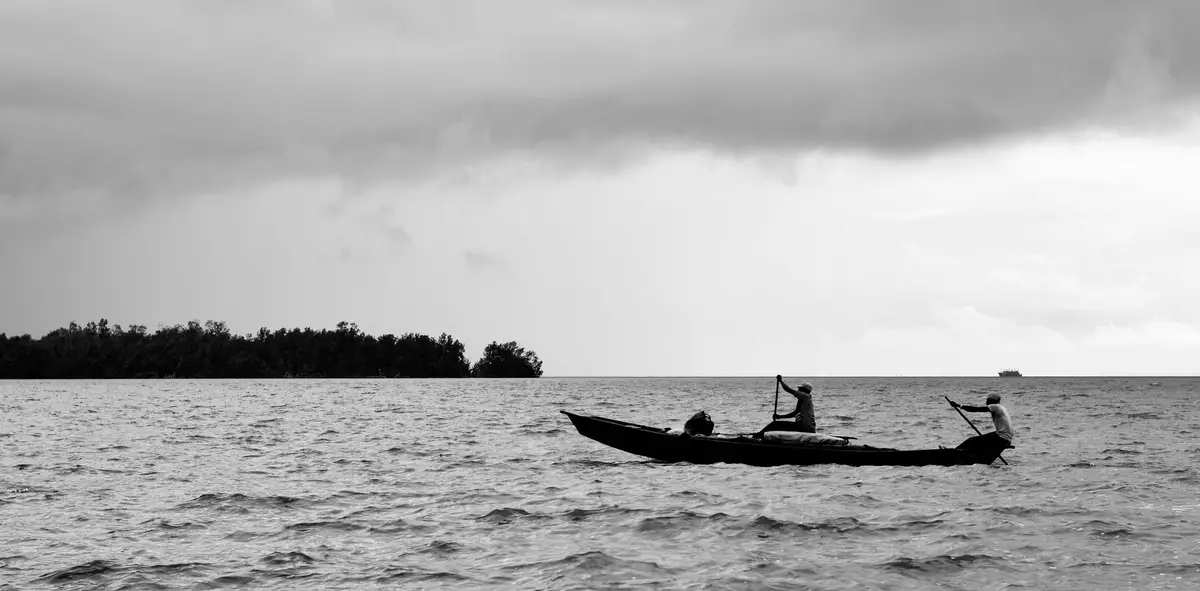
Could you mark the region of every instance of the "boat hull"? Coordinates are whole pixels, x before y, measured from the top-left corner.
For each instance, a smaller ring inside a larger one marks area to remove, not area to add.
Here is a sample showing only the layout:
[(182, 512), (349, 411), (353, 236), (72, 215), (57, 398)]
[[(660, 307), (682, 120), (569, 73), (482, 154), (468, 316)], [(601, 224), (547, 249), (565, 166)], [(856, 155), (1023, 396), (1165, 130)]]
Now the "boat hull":
[(568, 416), (580, 434), (603, 444), (632, 454), (666, 462), (685, 462), (697, 464), (731, 463), (761, 466), (836, 464), (855, 466), (910, 466), (991, 464), (1004, 449), (980, 449), (964, 450), (948, 448), (909, 450), (887, 449), (861, 445), (831, 446), (811, 445), (777, 442), (745, 436), (731, 436), (693, 437), (671, 432), (667, 429), (650, 427), (596, 416), (582, 415), (561, 411)]

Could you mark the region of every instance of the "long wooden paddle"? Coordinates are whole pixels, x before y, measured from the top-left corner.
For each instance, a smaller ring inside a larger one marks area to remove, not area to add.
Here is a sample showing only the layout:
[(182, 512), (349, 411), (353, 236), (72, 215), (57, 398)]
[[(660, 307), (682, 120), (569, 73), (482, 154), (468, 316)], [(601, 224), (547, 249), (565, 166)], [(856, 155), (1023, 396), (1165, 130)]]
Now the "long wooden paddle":
[[(978, 435), (982, 436), (982, 434), (979, 430), (969, 418), (957, 407), (956, 407), (948, 397), (949, 396), (944, 396), (952, 408), (954, 408), (966, 422), (971, 425), (973, 429)], [(1006, 460), (1002, 456), (998, 455), (997, 457), (1006, 465), (1008, 465)]]
[(766, 430), (774, 423), (778, 408), (778, 398), (780, 381), (777, 376), (776, 387), (775, 400), (771, 423), (755, 434), (757, 437), (761, 438)]

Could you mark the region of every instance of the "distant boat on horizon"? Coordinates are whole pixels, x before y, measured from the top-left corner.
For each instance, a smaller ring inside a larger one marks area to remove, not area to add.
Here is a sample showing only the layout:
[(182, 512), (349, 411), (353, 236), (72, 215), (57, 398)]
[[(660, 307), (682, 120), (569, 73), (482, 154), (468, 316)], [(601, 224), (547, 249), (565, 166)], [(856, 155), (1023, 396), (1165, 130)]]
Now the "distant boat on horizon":
[(1018, 370), (1014, 369), (1007, 369), (999, 371), (999, 377), (1022, 377), (1022, 374)]

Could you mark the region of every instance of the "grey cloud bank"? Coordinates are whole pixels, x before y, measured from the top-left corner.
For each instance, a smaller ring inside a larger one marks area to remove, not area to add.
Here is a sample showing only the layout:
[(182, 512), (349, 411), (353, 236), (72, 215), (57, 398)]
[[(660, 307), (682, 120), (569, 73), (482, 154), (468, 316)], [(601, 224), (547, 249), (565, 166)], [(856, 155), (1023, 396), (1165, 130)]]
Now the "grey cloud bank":
[(902, 154), (1072, 126), (1118, 123), (1191, 105), (1200, 79), (1200, 5), (1189, 2), (592, 2), (190, 2), (146, 1), (118, 2), (8, 2), (0, 7), (0, 199), (155, 196), (190, 193), (293, 176), (328, 175), (364, 182), (444, 173), (465, 165), (515, 153), (550, 158), (570, 154), (578, 164), (621, 145), (677, 146), (724, 151), (767, 152), (829, 147)]

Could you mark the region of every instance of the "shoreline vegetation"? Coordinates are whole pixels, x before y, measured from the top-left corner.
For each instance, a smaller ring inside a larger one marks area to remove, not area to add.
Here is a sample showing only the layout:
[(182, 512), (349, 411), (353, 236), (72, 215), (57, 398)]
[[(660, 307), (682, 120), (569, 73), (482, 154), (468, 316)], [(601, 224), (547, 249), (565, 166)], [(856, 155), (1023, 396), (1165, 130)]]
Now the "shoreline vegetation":
[(234, 335), (223, 321), (189, 322), (185, 325), (164, 326), (150, 334), (144, 325), (109, 325), (107, 318), (81, 326), (72, 321), (68, 327), (56, 329), (37, 339), (26, 335), (10, 337), (0, 332), (0, 379), (131, 379), (204, 378), (468, 378), (536, 378), (542, 376), (542, 363), (534, 351), (525, 349), (515, 342), (491, 342), (473, 365), (467, 361), (464, 344), (444, 332), (437, 338), (415, 333), (375, 336), (361, 332), (355, 323), (340, 322), (335, 330), (300, 328), (270, 330), (264, 327), (254, 334)]

